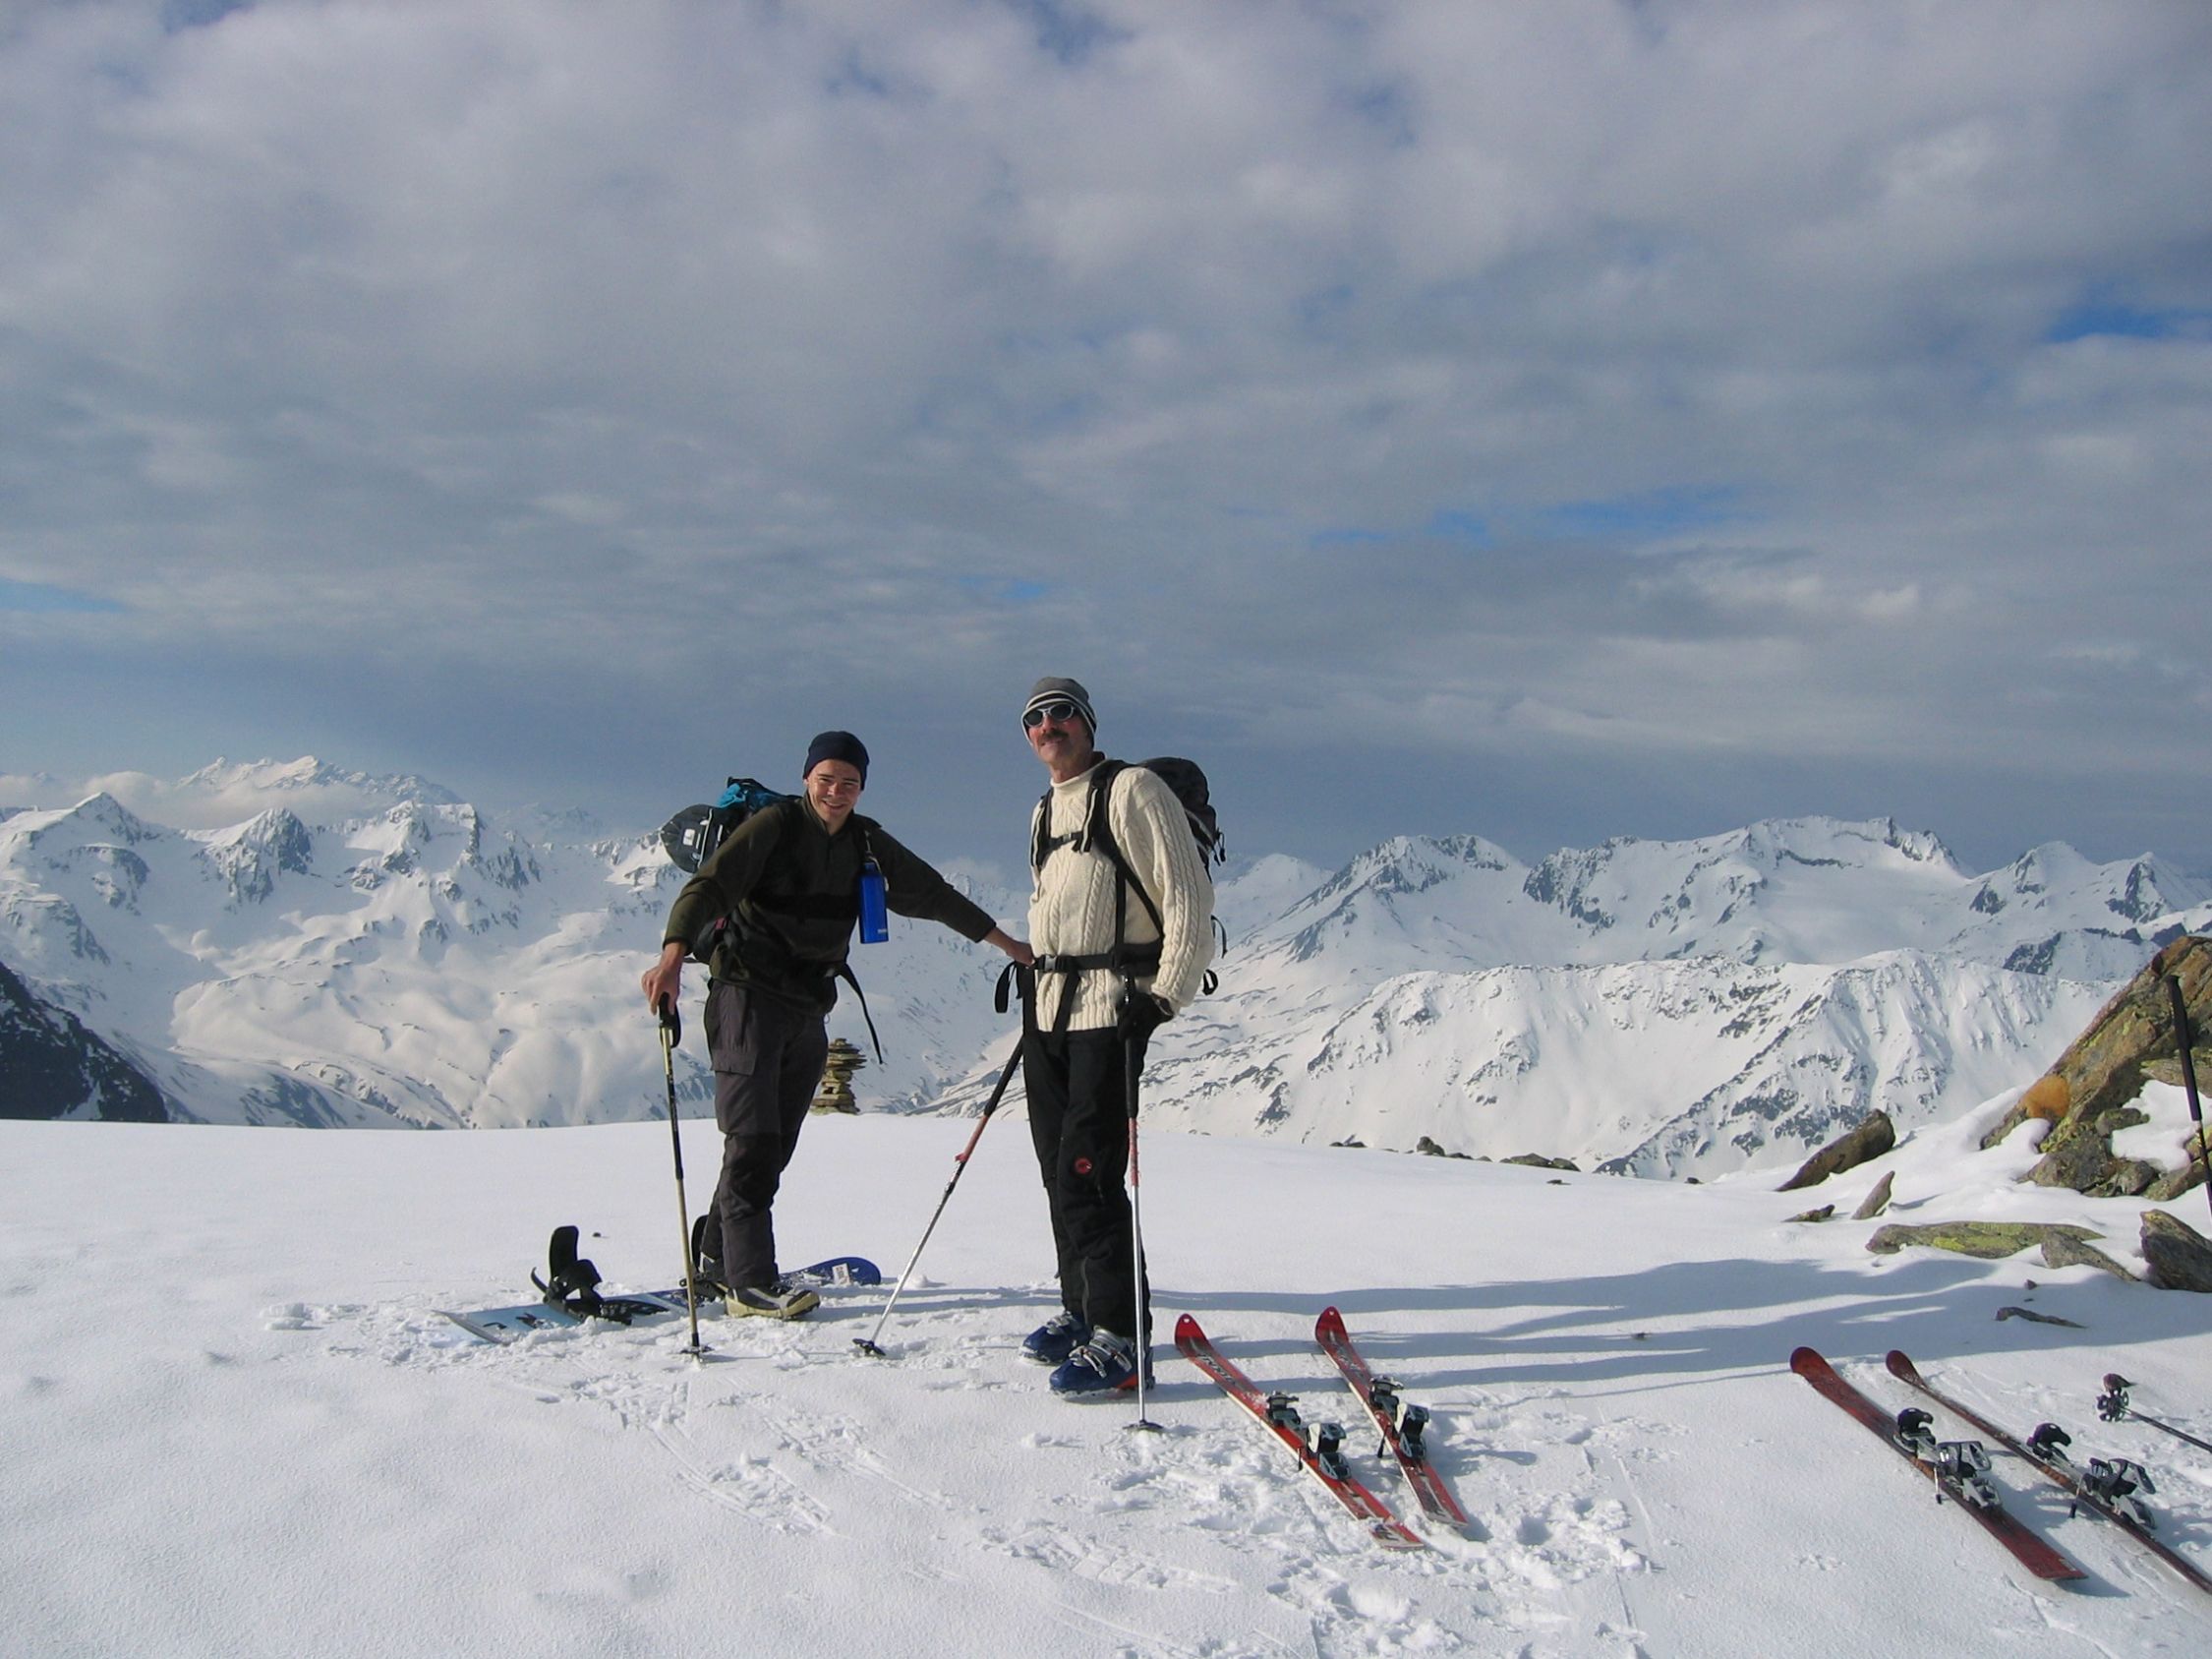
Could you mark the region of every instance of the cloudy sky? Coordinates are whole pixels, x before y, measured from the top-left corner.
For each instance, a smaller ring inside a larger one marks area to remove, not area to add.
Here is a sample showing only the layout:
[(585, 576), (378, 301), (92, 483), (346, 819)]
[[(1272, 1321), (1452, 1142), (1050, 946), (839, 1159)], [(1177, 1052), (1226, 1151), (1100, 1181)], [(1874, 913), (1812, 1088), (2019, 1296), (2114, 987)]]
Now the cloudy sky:
[(1085, 679), (1113, 752), (1194, 754), (1213, 772), (1234, 849), (1336, 860), (1391, 833), (1479, 831), (1526, 858), (1614, 835), (1683, 837), (1781, 814), (1896, 815), (1984, 868), (2054, 838), (2103, 859), (2151, 851), (2211, 873), (2212, 7), (2191, 0), (1391, 3), (621, 0), (3, 0), (0, 63), (0, 774), (79, 778), (266, 755), (423, 773), (484, 803), (571, 802), (642, 827), (740, 771), (791, 775), (813, 730), (846, 725), (876, 750), (868, 806), (930, 855), (1018, 861), (1020, 819), (1042, 779), (1014, 719), (1038, 673)]

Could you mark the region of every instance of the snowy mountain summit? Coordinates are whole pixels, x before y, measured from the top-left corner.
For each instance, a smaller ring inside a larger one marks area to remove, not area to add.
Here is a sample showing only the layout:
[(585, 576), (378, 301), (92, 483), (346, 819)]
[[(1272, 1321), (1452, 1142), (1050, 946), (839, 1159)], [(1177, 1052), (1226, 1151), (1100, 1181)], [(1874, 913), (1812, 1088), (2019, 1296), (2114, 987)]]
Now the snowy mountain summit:
[[(1391, 838), (1330, 873), (1276, 856), (1240, 867), (1216, 895), (1230, 939), (1219, 989), (1163, 1032), (1147, 1086), (1146, 1120), (1198, 1131), (1497, 1156), (1534, 1153), (1648, 1174), (1706, 1173), (1795, 1158), (1876, 1105), (1909, 1125), (1954, 1113), (2034, 1077), (2163, 939), (2212, 920), (2212, 892), (2151, 858), (2098, 866), (2063, 846), (2039, 847), (1997, 872), (1965, 872), (1937, 838), (1884, 821), (1803, 818), (1680, 843), (1620, 839), (1526, 864), (1483, 837)], [(214, 766), (140, 798), (245, 808), (221, 826), (171, 827), (108, 794), (0, 818), (0, 958), (58, 1031), (71, 1019), (142, 1072), (175, 1117), (209, 1121), (460, 1127), (614, 1121), (653, 1115), (664, 1098), (656, 1031), (637, 1003), (636, 978), (681, 877), (650, 840), (549, 835), (560, 814), (534, 808), (516, 828), (415, 777), (371, 777), (309, 760)], [(853, 952), (888, 1050), (854, 1081), (865, 1108), (970, 1110), (1014, 1036), (989, 1003), (998, 961), (936, 928), (895, 924), (893, 942)], [(697, 1038), (679, 1058), (678, 1100), (695, 1110), (710, 1095)], [(0, 1099), (0, 1116), (99, 1115), (97, 1093), (63, 1105)], [(978, 902), (1019, 931), (1021, 897), (975, 889)], [(856, 1010), (841, 1007), (832, 1028), (869, 1051)]]
[(1881, 821), (1775, 820), (1694, 842), (1612, 841), (1525, 865), (1481, 837), (1398, 838), (1372, 849), (1233, 943), (1221, 997), (1162, 1041), (1161, 1117), (1196, 1128), (1246, 1127), (1292, 1138), (1508, 1155), (1532, 1152), (1644, 1173), (1702, 1173), (1796, 1157), (1879, 1105), (1908, 1124), (1950, 1114), (2030, 1079), (2159, 944), (2207, 918), (2207, 888), (2150, 858), (2100, 867), (2062, 846), (2039, 848), (2001, 872), (1968, 874), (1937, 838)]
[(2143, 926), (2212, 899), (2212, 891), (2147, 857), (2125, 864), (2095, 866), (2062, 844), (2040, 848), (1991, 876), (1968, 876), (1933, 835), (1898, 830), (1894, 822), (1806, 818), (1764, 822), (1724, 835), (1678, 843), (1614, 839), (1596, 849), (1557, 852), (1532, 868), (1480, 837), (1392, 840), (1364, 855), (1285, 913), (1273, 934), (1295, 929), (1301, 956), (1337, 946), (1402, 955), (1403, 966), (1590, 965), (1721, 956), (1740, 963), (1846, 963), (1901, 948), (2080, 978), (2113, 978), (2134, 971), (2155, 941)]
[(371, 774), (327, 764), (311, 755), (285, 763), (269, 759), (235, 763), (222, 757), (173, 785), (176, 797), (225, 802), (271, 797), (313, 804), (310, 809), (326, 811), (337, 806), (359, 812), (405, 800), (446, 805), (461, 804), (459, 796), (415, 774)]

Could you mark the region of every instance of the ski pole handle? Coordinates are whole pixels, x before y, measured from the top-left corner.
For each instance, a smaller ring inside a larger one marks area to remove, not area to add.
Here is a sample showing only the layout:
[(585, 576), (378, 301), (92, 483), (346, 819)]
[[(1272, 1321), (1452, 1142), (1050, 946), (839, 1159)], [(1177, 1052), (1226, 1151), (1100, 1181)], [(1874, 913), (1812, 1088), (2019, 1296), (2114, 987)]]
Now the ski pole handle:
[(681, 1035), (681, 1022), (675, 998), (671, 995), (664, 998), (655, 1006), (669, 1048), (680, 1046)]

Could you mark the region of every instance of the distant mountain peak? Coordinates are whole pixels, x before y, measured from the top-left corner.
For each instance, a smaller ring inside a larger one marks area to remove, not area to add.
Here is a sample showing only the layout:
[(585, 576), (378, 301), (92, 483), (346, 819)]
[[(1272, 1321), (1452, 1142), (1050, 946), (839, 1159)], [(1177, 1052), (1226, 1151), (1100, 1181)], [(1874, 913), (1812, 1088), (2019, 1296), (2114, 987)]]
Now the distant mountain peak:
[(214, 838), (208, 845), (207, 859), (229, 887), (235, 904), (262, 903), (273, 892), (279, 875), (313, 873), (314, 835), (289, 808), (268, 808), (247, 822)]
[(44, 811), (30, 809), (11, 815), (11, 820), (29, 820), (17, 828), (30, 847), (49, 848), (64, 840), (82, 845), (110, 844), (128, 846), (155, 840), (165, 832), (145, 820), (112, 795), (96, 792), (69, 807)]
[(374, 774), (327, 764), (312, 754), (285, 761), (268, 758), (236, 763), (224, 756), (178, 781), (174, 787), (178, 792), (226, 798), (256, 792), (281, 795), (349, 793), (389, 801), (412, 801), (430, 804), (460, 804), (461, 798), (444, 787), (414, 774)]

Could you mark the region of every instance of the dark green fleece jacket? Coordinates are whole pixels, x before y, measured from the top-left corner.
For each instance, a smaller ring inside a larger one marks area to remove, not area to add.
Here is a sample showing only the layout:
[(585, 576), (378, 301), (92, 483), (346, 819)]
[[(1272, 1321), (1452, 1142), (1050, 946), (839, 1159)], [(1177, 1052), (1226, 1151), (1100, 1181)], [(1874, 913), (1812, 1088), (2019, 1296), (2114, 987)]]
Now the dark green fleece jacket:
[(903, 917), (936, 921), (977, 942), (995, 926), (994, 919), (871, 819), (854, 812), (836, 836), (830, 835), (802, 797), (757, 811), (731, 832), (677, 896), (663, 938), (691, 946), (718, 918), (733, 912), (736, 919), (712, 950), (711, 971), (715, 978), (739, 982), (825, 1012), (836, 1003), (835, 970), (845, 960), (856, 918), (862, 859), (872, 857), (886, 880), (888, 910)]

